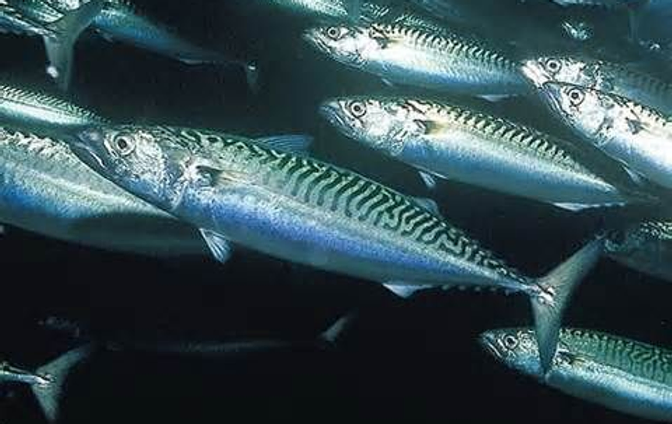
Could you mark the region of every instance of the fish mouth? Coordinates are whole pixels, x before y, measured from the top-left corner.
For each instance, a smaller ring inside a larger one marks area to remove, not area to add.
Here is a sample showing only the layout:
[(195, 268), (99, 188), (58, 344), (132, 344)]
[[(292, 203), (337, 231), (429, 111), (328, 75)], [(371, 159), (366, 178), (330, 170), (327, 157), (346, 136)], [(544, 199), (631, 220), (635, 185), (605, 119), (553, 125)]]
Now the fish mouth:
[(527, 79), (530, 82), (537, 88), (542, 88), (545, 83), (551, 81), (550, 76), (540, 67), (538, 63), (533, 60), (525, 61), (521, 68), (520, 67), (522, 73)]
[(478, 341), (482, 348), (487, 352), (499, 360), (504, 360), (501, 351), (499, 350), (497, 341), (494, 335), (488, 333), (484, 333), (479, 336)]
[(322, 103), (319, 107), (319, 115), (323, 117), (328, 123), (337, 128), (343, 131), (347, 130), (349, 127), (343, 117), (341, 116), (340, 109), (337, 104), (332, 101), (327, 101)]
[(301, 38), (307, 43), (312, 46), (319, 51), (326, 52), (330, 50), (327, 44), (323, 39), (320, 34), (320, 30), (316, 28), (312, 28), (307, 30), (302, 33)]
[(99, 149), (103, 148), (104, 138), (102, 132), (94, 128), (87, 128), (85, 129), (65, 137), (65, 139), (71, 150), (80, 160), (90, 167), (99, 172), (104, 170), (106, 167), (104, 162), (98, 153)]
[(540, 88), (540, 92), (541, 96), (550, 109), (555, 111), (560, 114), (564, 115), (564, 113), (559, 96), (560, 98), (559, 88), (551, 82), (545, 82)]

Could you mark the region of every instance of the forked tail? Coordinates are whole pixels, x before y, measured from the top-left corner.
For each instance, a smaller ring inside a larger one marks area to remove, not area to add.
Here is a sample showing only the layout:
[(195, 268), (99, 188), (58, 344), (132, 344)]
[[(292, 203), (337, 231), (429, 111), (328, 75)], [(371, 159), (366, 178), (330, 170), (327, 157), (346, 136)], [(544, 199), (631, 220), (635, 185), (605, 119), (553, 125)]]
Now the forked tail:
[(604, 248), (604, 237), (600, 236), (583, 247), (545, 276), (536, 281), (540, 289), (539, 293), (531, 296), (536, 336), (539, 349), (540, 361), (543, 372), (546, 373), (550, 368), (556, 351), (561, 323), (563, 314), (574, 290), (583, 279), (592, 269), (600, 258)]
[(93, 346), (89, 344), (67, 352), (53, 361), (39, 368), (36, 373), (46, 379), (47, 383), (36, 384), (32, 385), (32, 390), (48, 421), (53, 422), (57, 421), (60, 410), (60, 402), (64, 386), (73, 368), (90, 356), (93, 350)]

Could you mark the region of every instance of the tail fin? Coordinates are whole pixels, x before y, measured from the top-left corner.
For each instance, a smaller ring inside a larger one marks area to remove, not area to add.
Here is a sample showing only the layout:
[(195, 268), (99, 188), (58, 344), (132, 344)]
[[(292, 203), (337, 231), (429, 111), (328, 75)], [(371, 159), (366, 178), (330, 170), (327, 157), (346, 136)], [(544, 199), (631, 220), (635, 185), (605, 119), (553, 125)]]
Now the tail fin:
[(50, 64), (47, 71), (50, 76), (55, 79), (59, 87), (64, 90), (68, 90), (72, 72), (72, 64), (74, 53), (74, 46), (79, 36), (91, 23), (100, 12), (103, 6), (103, 0), (91, 0), (75, 10), (64, 13), (63, 17), (47, 26), (56, 36), (52, 37), (45, 37), (44, 42), (47, 55)]
[(543, 292), (531, 298), (535, 325), (535, 329), (542, 369), (545, 373), (549, 370), (556, 351), (562, 316), (574, 290), (582, 279), (590, 272), (601, 256), (604, 246), (604, 236), (600, 236), (586, 245), (544, 277), (538, 280), (538, 284)]
[(93, 350), (93, 345), (86, 345), (81, 347), (67, 352), (55, 360), (39, 368), (36, 373), (49, 381), (46, 383), (33, 385), (32, 389), (48, 421), (54, 422), (58, 419), (60, 403), (63, 388), (68, 376), (74, 367), (90, 356)]

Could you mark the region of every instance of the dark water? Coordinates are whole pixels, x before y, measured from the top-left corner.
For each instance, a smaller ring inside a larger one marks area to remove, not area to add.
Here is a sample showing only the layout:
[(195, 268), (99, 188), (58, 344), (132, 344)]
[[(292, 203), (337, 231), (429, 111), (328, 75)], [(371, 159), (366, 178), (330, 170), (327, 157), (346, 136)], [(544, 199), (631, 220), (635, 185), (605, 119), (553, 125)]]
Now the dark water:
[[(474, 422), (585, 422), (634, 423), (638, 420), (561, 394), (505, 369), (481, 350), (474, 340), (481, 331), (495, 327), (530, 324), (529, 306), (525, 297), (488, 293), (429, 290), (401, 303), (376, 284), (296, 266), (239, 249), (225, 266), (206, 258), (155, 259), (111, 253), (51, 240), (10, 227), (0, 241), (0, 263), (4, 280), (0, 297), (0, 351), (8, 360), (32, 369), (80, 342), (40, 326), (38, 321), (52, 315), (76, 321), (91, 334), (101, 338), (129, 337), (228, 341), (254, 338), (309, 341), (343, 314), (356, 309), (360, 314), (336, 351), (327, 352), (305, 345), (209, 360), (143, 354), (101, 353), (78, 369), (67, 386), (62, 422), (186, 422), (190, 423), (323, 422)], [(157, 18), (176, 26), (184, 35), (243, 57), (258, 57), (263, 69), (263, 87), (257, 96), (248, 93), (242, 72), (234, 68), (192, 67), (128, 47), (92, 38), (79, 44), (73, 99), (115, 120), (166, 123), (212, 128), (252, 135), (306, 133), (316, 136), (314, 155), (356, 170), (410, 194), (435, 197), (446, 217), (530, 275), (543, 274), (606, 224), (621, 219), (620, 212), (573, 214), (525, 201), (444, 181), (430, 194), (411, 169), (381, 157), (338, 135), (317, 117), (316, 105), (327, 96), (388, 91), (377, 79), (349, 71), (307, 49), (298, 38), (299, 24), (279, 17), (246, 14), (220, 1), (154, 0), (145, 6)], [(671, 286), (604, 260), (579, 289), (564, 321), (568, 325), (603, 330), (664, 346), (671, 345), (670, 308)], [(0, 69), (31, 86), (50, 87), (43, 74), (44, 57), (40, 40), (6, 36), (0, 38)], [(0, 400), (0, 424), (44, 422), (29, 389), (11, 386), (12, 395)], [(534, 104), (521, 100), (486, 106), (504, 115), (552, 126)]]

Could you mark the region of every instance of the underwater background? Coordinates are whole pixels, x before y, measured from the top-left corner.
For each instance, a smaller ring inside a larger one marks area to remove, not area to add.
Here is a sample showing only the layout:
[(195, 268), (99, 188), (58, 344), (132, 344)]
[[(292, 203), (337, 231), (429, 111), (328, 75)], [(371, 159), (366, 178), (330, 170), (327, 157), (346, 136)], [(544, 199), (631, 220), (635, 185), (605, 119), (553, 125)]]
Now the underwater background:
[[(260, 338), (309, 342), (344, 314), (357, 310), (357, 318), (334, 351), (325, 351), (304, 343), (280, 349), (206, 359), (114, 352), (100, 353), (79, 369), (68, 384), (60, 422), (295, 422), (402, 422), (406, 423), (487, 422), (592, 422), (631, 423), (643, 421), (561, 394), (499, 365), (474, 341), (479, 333), (490, 328), (530, 324), (529, 301), (522, 295), (453, 290), (427, 290), (401, 302), (377, 284), (294, 265), (248, 251), (238, 251), (225, 266), (204, 257), (161, 259), (115, 253), (61, 242), (8, 226), (0, 239), (0, 263), (3, 282), (0, 297), (0, 350), (5, 357), (32, 369), (73, 346), (72, 336), (40, 325), (49, 316), (77, 322), (85, 332), (102, 338), (129, 337), (229, 341)], [(348, 94), (423, 93), (415, 88), (388, 88), (378, 78), (346, 69), (311, 50), (299, 37), (302, 21), (236, 7), (234, 2), (197, 0), (146, 0), (141, 3), (147, 12), (195, 41), (259, 63), (262, 84), (257, 94), (249, 91), (243, 73), (237, 67), (191, 66), (141, 50), (91, 37), (78, 43), (72, 100), (114, 120), (200, 127), (253, 136), (280, 134), (310, 134), (316, 138), (311, 154), (356, 171), (412, 195), (434, 198), (447, 218), (530, 276), (543, 274), (603, 228), (624, 219), (622, 210), (565, 212), (550, 206), (442, 180), (435, 191), (429, 192), (413, 169), (370, 151), (340, 135), (316, 114), (319, 103), (329, 97)], [(670, 319), (671, 285), (604, 259), (577, 290), (563, 325), (606, 331), (661, 346), (672, 346)], [(55, 91), (44, 74), (43, 46), (37, 38), (0, 36), (0, 70), (14, 82)], [(492, 104), (464, 98), (463, 102), (563, 135), (567, 134), (531, 99), (514, 99)], [(37, 423), (45, 421), (27, 387), (3, 387), (8, 396), (0, 397), (0, 424)]]

